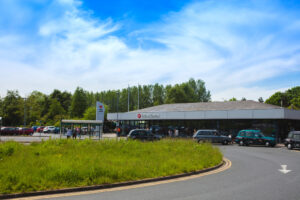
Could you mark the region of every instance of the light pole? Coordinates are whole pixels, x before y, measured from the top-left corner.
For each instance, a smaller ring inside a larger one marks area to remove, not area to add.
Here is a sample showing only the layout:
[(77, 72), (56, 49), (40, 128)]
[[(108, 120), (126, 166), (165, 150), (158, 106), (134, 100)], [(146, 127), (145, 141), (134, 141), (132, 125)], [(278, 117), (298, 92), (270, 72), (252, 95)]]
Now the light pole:
[(119, 97), (119, 91), (117, 91), (117, 137), (119, 133), (118, 132), (119, 125), (118, 116), (118, 111)]
[(23, 135), (25, 130), (26, 124), (26, 97), (22, 99), (24, 99), (24, 122), (23, 133)]
[(2, 122), (2, 117), (0, 117), (0, 142), (1, 140), (1, 134)]

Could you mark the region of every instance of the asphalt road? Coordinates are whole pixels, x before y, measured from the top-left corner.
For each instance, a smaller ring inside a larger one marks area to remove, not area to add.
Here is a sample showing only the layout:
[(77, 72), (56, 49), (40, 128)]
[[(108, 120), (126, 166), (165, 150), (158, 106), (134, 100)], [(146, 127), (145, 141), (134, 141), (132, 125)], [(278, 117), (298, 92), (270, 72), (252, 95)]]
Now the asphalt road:
[[(248, 147), (228, 146), (219, 146), (224, 154), (225, 157), (231, 160), (232, 166), (228, 170), (215, 174), (189, 180), (156, 185), (146, 187), (105, 192), (66, 197), (52, 198), (53, 199), (84, 199), (97, 200), (101, 199), (106, 200), (163, 200), (207, 200), (284, 200), (300, 200), (300, 151), (290, 151), (283, 148)], [(279, 171), (283, 167), (280, 165), (287, 165), (286, 169), (291, 171), (285, 174)]]

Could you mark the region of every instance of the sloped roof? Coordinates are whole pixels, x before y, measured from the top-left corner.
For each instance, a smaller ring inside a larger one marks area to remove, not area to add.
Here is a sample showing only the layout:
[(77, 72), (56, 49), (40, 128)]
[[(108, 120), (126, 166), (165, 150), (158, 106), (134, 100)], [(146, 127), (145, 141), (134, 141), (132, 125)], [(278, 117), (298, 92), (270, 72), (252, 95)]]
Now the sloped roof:
[(210, 102), (188, 103), (166, 104), (165, 104), (142, 109), (133, 111), (130, 112), (171, 112), (190, 111), (198, 111), (219, 110), (261, 110), (276, 109), (280, 109), (281, 107), (273, 105), (261, 103), (255, 101), (249, 100), (245, 101), (239, 101), (217, 102)]

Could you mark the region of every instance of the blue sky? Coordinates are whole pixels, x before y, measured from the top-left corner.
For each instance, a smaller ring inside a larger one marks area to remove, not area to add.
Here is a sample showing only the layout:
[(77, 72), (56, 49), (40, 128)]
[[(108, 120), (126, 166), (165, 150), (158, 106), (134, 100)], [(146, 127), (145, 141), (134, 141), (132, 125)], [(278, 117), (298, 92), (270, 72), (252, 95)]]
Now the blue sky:
[(18, 90), (22, 96), (29, 95), (34, 89), (49, 94), (55, 89), (65, 90), (73, 92), (78, 85), (89, 91), (98, 91), (123, 88), (129, 85), (146, 84), (174, 84), (186, 81), (191, 77), (204, 80), (208, 89), (212, 92), (212, 100), (225, 100), (233, 97), (257, 100), (261, 96), (265, 99), (277, 91), (282, 91), (300, 84), (300, 2), (279, 0), (272, 1), (256, 0), (248, 1), (228, 0), (224, 1), (214, 0), (188, 1), (162, 0), (144, 1), (131, 0), (103, 1), (81, 0), (0, 0), (0, 96), (5, 96), (7, 90)]

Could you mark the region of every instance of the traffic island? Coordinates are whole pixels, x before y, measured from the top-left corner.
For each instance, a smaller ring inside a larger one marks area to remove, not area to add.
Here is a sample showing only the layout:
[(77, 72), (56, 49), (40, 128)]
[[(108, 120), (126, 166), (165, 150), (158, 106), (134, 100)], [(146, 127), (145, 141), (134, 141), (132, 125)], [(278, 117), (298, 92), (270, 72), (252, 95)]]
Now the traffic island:
[(98, 141), (86, 140), (82, 141), (70, 140), (51, 140), (26, 146), (15, 142), (10, 142), (1, 144), (0, 149), (0, 155), (2, 160), (0, 163), (0, 189), (2, 194), (0, 198), (12, 198), (73, 192), (104, 189), (109, 188), (139, 184), (171, 179), (203, 173), (219, 168), (223, 166), (222, 155), (218, 148), (214, 147), (209, 144), (198, 144), (191, 140), (163, 140), (156, 142), (122, 141)]

